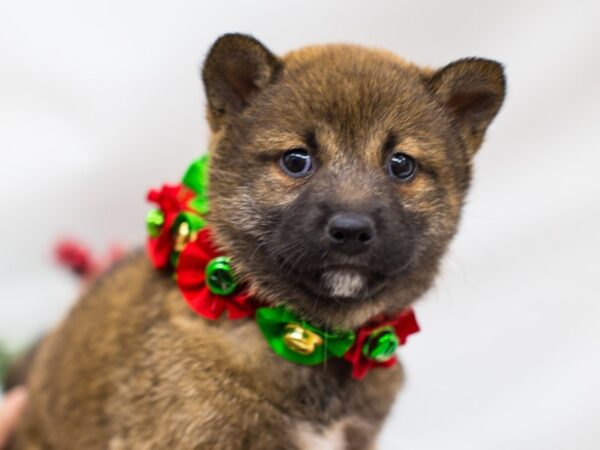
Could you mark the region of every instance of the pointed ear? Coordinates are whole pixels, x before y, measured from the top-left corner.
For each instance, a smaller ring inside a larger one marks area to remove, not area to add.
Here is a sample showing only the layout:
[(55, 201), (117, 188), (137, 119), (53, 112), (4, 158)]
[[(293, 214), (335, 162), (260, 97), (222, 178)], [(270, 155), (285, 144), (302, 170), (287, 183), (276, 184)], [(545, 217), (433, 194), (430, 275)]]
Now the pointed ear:
[(208, 102), (209, 121), (214, 130), (219, 127), (220, 122), (229, 115), (236, 113), (245, 108), (256, 93), (274, 81), (282, 68), (282, 62), (257, 40), (250, 36), (241, 34), (226, 34), (219, 38), (213, 45), (203, 65), (202, 76)]
[(460, 59), (448, 65), (431, 74), (429, 80), (430, 85), (434, 92), (452, 116), (460, 129), (470, 154), (474, 154), (480, 146), (487, 128), (502, 105), (505, 95), (505, 78), (502, 65), (494, 61), (477, 58)]

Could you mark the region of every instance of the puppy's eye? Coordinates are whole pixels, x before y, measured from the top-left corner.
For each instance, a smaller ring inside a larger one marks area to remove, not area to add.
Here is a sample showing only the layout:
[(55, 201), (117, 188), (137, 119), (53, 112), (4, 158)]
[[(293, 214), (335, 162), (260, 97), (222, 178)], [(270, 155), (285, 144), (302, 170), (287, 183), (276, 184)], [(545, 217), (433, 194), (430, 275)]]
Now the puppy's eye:
[(303, 177), (309, 174), (312, 170), (312, 161), (311, 157), (307, 151), (302, 149), (292, 149), (283, 154), (280, 160), (280, 164), (283, 170), (291, 177)]
[(410, 156), (403, 153), (396, 153), (391, 156), (387, 166), (388, 172), (390, 176), (397, 179), (401, 181), (408, 181), (414, 177), (417, 167), (416, 161)]

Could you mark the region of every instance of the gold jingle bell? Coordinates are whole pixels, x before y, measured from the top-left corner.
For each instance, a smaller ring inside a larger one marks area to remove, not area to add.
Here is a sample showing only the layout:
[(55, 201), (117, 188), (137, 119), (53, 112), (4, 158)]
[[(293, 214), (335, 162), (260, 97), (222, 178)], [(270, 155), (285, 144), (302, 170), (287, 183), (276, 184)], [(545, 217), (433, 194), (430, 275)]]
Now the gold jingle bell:
[(312, 355), (318, 346), (323, 344), (323, 339), (317, 334), (295, 323), (290, 323), (285, 326), (285, 333), (283, 337), (283, 342), (287, 348), (301, 355)]
[(175, 240), (174, 247), (175, 251), (180, 252), (183, 250), (188, 243), (193, 241), (196, 239), (197, 233), (192, 231), (189, 223), (185, 219), (178, 224), (175, 234)]

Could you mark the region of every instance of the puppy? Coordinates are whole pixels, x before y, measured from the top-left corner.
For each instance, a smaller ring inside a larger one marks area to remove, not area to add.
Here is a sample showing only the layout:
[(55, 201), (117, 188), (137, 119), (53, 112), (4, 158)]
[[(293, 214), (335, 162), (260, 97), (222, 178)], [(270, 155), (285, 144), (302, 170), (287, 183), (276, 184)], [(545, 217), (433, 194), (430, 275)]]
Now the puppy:
[[(256, 301), (261, 307), (233, 321), (225, 314), (207, 319), (189, 307), (170, 270), (155, 270), (143, 252), (134, 253), (93, 283), (61, 325), (40, 344), (28, 376), (30, 399), (26, 416), (14, 439), (13, 449), (209, 449), (218, 450), (371, 449), (403, 379), (401, 367), (385, 349), (364, 346), (347, 358), (365, 330), (388, 317), (400, 317), (431, 286), (444, 253), (456, 231), (471, 176), (472, 160), (503, 101), (506, 85), (501, 64), (478, 58), (461, 59), (438, 70), (419, 68), (388, 52), (347, 45), (332, 45), (304, 48), (279, 58), (251, 36), (232, 34), (219, 38), (209, 52), (202, 70), (210, 129), (209, 211), (202, 216), (216, 250), (229, 256), (237, 283), (249, 296), (244, 308)], [(295, 346), (277, 347), (267, 338), (263, 321), (270, 310), (291, 315), (284, 329)], [(342, 352), (317, 362), (301, 363), (318, 348), (327, 351), (327, 339), (348, 339)], [(392, 349), (406, 338), (384, 327)], [(183, 249), (178, 265), (187, 265)], [(357, 361), (368, 361), (357, 371)], [(329, 330), (345, 330), (343, 336)]]

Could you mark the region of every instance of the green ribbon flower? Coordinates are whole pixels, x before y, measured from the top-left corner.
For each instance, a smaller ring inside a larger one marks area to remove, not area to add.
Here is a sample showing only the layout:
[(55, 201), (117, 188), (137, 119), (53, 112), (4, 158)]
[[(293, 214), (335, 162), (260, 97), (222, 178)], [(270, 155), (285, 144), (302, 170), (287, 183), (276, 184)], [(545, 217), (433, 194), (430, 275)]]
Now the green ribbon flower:
[(209, 156), (205, 155), (195, 161), (189, 166), (182, 179), (182, 184), (193, 191), (196, 195), (195, 198), (190, 201), (189, 206), (201, 215), (203, 215), (207, 213), (209, 209), (208, 200), (208, 184)]
[[(206, 224), (204, 217), (209, 212), (208, 191), (208, 177), (209, 155), (204, 155), (193, 162), (186, 171), (182, 179), (181, 184), (193, 192), (193, 197), (186, 202), (185, 209), (178, 213), (171, 228), (171, 232), (175, 235), (176, 242), (174, 251), (170, 255), (170, 263), (174, 267), (178, 264), (179, 252), (183, 249), (176, 247), (181, 247), (194, 238), (198, 231), (203, 228)], [(152, 211), (147, 218), (147, 225), (150, 236), (160, 229), (157, 225), (160, 221), (159, 215)], [(180, 228), (183, 222), (184, 228)]]
[(342, 357), (354, 343), (356, 337), (353, 331), (323, 331), (301, 320), (284, 307), (261, 307), (256, 312), (256, 320), (258, 325), (270, 346), (276, 354), (289, 361), (304, 365), (317, 365), (332, 357)]

